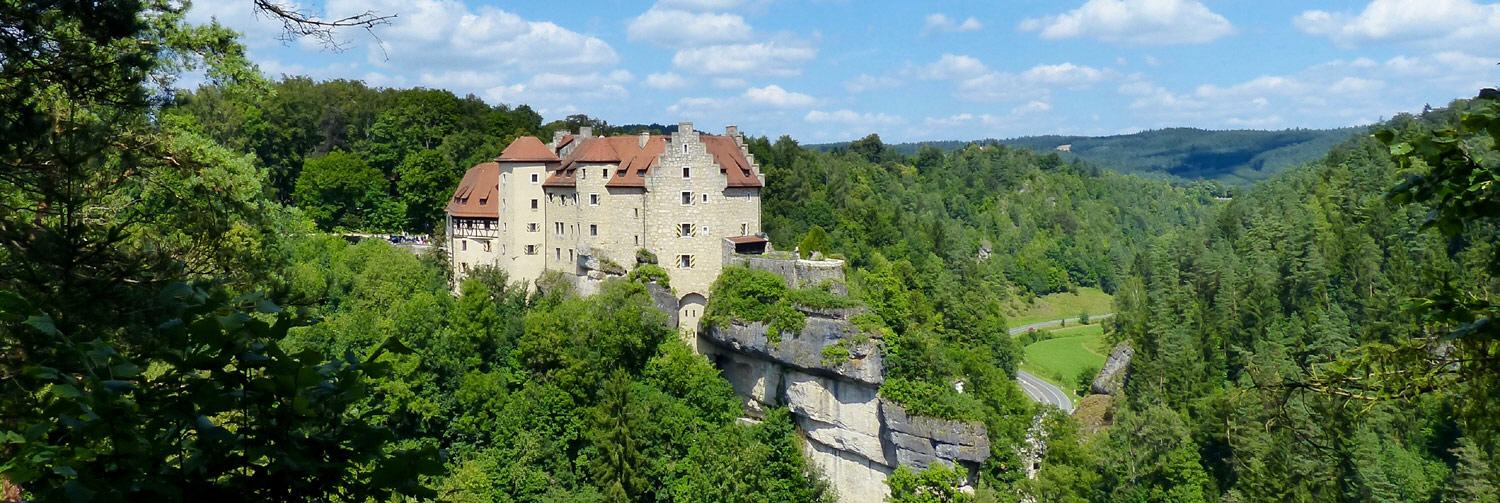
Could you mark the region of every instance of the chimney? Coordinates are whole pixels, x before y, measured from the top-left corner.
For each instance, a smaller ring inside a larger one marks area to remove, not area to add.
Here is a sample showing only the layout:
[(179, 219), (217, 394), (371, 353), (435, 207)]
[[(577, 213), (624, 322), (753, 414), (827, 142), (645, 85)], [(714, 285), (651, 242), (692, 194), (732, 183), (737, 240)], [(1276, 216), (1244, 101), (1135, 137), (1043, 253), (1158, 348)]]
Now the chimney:
[(644, 130), (639, 133), (638, 138), (638, 147), (644, 148), (648, 142), (650, 137), (649, 131)]
[(693, 122), (680, 122), (678, 126), (678, 133), (685, 135), (693, 132)]
[(593, 128), (590, 126), (581, 126), (578, 135), (584, 138), (588, 138), (593, 136)]
[(734, 125), (728, 125), (725, 129), (725, 135), (729, 137), (734, 138), (739, 136), (738, 128)]

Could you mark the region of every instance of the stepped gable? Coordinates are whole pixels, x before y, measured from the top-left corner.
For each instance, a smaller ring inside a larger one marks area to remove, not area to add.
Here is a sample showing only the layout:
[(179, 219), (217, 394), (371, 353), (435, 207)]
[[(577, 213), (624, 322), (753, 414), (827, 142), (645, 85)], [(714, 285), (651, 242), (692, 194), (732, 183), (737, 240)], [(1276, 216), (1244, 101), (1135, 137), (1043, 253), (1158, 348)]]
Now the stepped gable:
[(700, 135), (700, 139), (728, 179), (728, 187), (763, 187), (742, 147), (732, 137), (711, 135)]
[(503, 162), (557, 162), (560, 160), (551, 149), (534, 136), (521, 136), (508, 145), (496, 160)]
[(471, 167), (465, 174), (447, 206), (447, 211), (450, 215), (458, 217), (478, 217), (499, 218), (497, 199), (493, 196), (498, 193), (499, 164), (495, 162), (486, 162)]

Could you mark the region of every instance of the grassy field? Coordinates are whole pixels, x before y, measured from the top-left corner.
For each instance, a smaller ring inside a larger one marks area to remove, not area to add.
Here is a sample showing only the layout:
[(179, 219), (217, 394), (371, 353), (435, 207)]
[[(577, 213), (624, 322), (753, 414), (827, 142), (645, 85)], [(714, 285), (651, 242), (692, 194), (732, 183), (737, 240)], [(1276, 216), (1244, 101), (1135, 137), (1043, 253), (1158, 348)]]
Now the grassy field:
[(1112, 296), (1096, 288), (1080, 288), (1077, 293), (1057, 293), (1043, 296), (1030, 305), (1019, 306), (1009, 314), (1008, 323), (1013, 327), (1039, 322), (1067, 318), (1073, 318), (1084, 312), (1096, 315), (1113, 311)]
[(1034, 343), (1026, 347), (1021, 369), (1060, 386), (1071, 393), (1076, 382), (1076, 376), (1086, 369), (1097, 369), (1103, 365), (1110, 350), (1103, 339), (1103, 329), (1097, 324), (1083, 326), (1077, 326), (1053, 331), (1053, 338)]

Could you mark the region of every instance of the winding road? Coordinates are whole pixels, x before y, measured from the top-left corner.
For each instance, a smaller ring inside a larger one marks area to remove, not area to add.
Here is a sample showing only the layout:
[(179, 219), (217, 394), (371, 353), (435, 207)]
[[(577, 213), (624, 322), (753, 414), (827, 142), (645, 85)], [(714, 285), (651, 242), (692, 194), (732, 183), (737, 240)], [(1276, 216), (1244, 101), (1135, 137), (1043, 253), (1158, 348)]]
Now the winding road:
[[(1067, 414), (1071, 414), (1073, 410), (1073, 404), (1068, 393), (1057, 386), (1029, 373), (1018, 369), (1016, 377), (1021, 389), (1036, 402), (1055, 406)], [(1008, 331), (1012, 336), (1021, 334), (1031, 330), (1039, 330), (1059, 326), (1065, 321), (1077, 323), (1079, 318), (1068, 318), (1039, 322), (1012, 328)], [(1107, 313), (1091, 317), (1091, 323), (1111, 317), (1114, 313)]]

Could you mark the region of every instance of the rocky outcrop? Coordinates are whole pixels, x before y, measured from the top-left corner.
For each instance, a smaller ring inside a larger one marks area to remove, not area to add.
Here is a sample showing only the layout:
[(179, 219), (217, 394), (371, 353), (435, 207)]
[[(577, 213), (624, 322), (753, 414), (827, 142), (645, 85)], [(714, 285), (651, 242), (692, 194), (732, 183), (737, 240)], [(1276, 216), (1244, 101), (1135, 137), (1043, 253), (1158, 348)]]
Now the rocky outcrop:
[(1099, 373), (1091, 384), (1090, 389), (1091, 393), (1100, 394), (1117, 395), (1123, 391), (1123, 385), (1128, 373), (1129, 364), (1133, 354), (1133, 348), (1126, 343), (1120, 343), (1112, 351)]
[[(701, 335), (709, 341), (728, 350), (778, 362), (782, 365), (812, 374), (832, 376), (874, 385), (883, 382), (883, 366), (873, 339), (867, 336), (861, 338), (858, 329), (846, 320), (819, 316), (809, 316), (802, 331), (797, 334), (782, 334), (775, 343), (768, 337), (766, 324), (759, 322), (746, 323), (731, 322), (709, 329)], [(840, 346), (847, 350), (848, 358), (832, 358), (824, 356), (824, 348)]]
[[(874, 335), (861, 333), (847, 318), (859, 311), (839, 310), (823, 312), (805, 311), (810, 314), (802, 332), (782, 335), (775, 343), (768, 340), (764, 323), (728, 323), (708, 328), (700, 333), (701, 346), (745, 401), (748, 414), (758, 417), (765, 406), (787, 406), (804, 439), (805, 453), (837, 492), (841, 501), (882, 501), (888, 494), (884, 479), (899, 465), (920, 470), (936, 462), (961, 467), (972, 477), (991, 450), (983, 423), (954, 421), (911, 415), (901, 406), (879, 397), (878, 390), (884, 379), (884, 368)], [(825, 349), (838, 347), (848, 351), (827, 352), (838, 357), (825, 356)]]
[(942, 462), (951, 465), (957, 462), (965, 462), (977, 465), (990, 455), (990, 445), (984, 425), (978, 422), (964, 422), (920, 416), (909, 415), (905, 409), (896, 403), (881, 399), (882, 420), (895, 447), (895, 460), (898, 464), (921, 469), (935, 462)]

